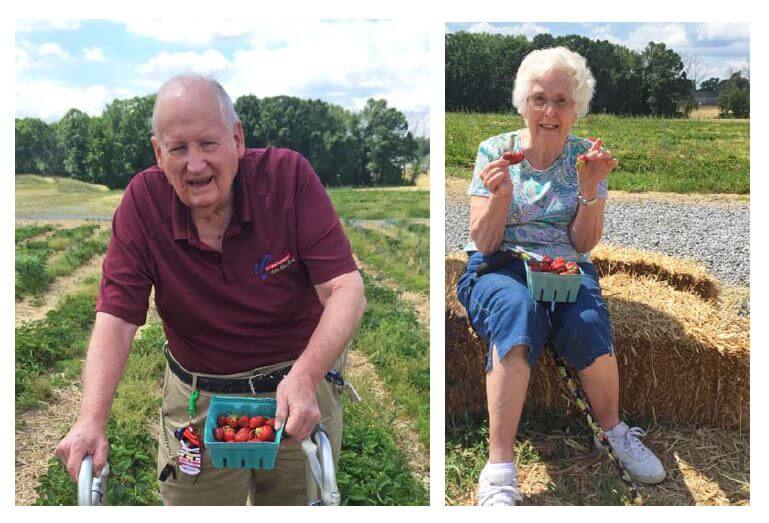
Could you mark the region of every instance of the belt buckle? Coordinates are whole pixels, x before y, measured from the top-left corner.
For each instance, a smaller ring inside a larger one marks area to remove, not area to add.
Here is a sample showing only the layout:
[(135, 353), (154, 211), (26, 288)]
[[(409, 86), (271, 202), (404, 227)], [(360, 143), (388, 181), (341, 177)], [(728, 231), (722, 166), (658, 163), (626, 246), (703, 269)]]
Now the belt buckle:
[(264, 378), (272, 375), (272, 373), (257, 373), (248, 377), (247, 380), (252, 393), (256, 397), (257, 393), (254, 386), (254, 380), (260, 380)]

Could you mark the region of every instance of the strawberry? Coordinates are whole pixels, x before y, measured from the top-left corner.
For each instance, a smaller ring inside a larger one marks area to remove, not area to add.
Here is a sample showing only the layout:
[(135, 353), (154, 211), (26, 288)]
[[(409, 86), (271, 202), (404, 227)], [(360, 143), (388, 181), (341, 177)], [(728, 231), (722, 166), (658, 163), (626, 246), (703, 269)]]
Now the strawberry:
[(268, 418), (265, 424), (273, 428), (274, 430), (275, 426), (275, 419), (273, 418)]
[(544, 263), (548, 265), (552, 264), (553, 260), (552, 258), (548, 256), (544, 256), (542, 260), (542, 263)]
[(593, 143), (597, 141), (598, 139), (595, 137), (591, 136), (587, 139), (592, 143)]
[(503, 159), (509, 162), (513, 165), (517, 164), (521, 162), (525, 159), (525, 154), (521, 151), (505, 151), (502, 156)]
[(272, 427), (268, 425), (264, 425), (261, 429), (262, 429), (258, 437), (259, 441), (270, 442), (275, 441), (275, 433)]
[(224, 429), (221, 427), (217, 427), (214, 431), (214, 437), (216, 441), (225, 441), (224, 436)]
[(227, 425), (226, 427), (223, 427), (224, 435), (224, 441), (229, 442), (230, 442), (234, 441), (236, 434), (234, 430), (231, 426)]
[(233, 429), (238, 428), (238, 416), (235, 414), (231, 414), (226, 417), (226, 421), (227, 425), (228, 425), (233, 428)]
[(250, 419), (248, 416), (244, 415), (238, 418), (238, 427), (243, 428), (248, 428), (250, 423)]
[(565, 263), (562, 257), (557, 257), (553, 262), (551, 265), (551, 271), (556, 273), (560, 273), (566, 270)]
[(235, 442), (246, 442), (250, 437), (250, 432), (248, 428), (240, 428), (237, 432), (234, 439)]
[(220, 427), (221, 427), (227, 424), (227, 417), (223, 415), (221, 415), (217, 417), (217, 426)]
[(263, 416), (255, 416), (250, 418), (249, 428), (252, 429), (263, 426), (266, 422), (267, 418)]

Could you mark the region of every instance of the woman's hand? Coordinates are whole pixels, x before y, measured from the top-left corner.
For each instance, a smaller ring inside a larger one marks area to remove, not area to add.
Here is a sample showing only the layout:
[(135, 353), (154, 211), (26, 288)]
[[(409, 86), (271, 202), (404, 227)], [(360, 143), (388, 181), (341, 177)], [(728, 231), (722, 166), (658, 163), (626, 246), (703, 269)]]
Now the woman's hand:
[(579, 182), (580, 192), (585, 198), (590, 199), (594, 198), (597, 192), (598, 186), (619, 163), (617, 159), (612, 157), (611, 152), (607, 150), (600, 151), (603, 142), (599, 139), (593, 143), (591, 147), (585, 155), (583, 163), (578, 160), (577, 167)]
[(479, 175), (479, 177), (484, 186), (496, 197), (507, 197), (512, 196), (513, 190), (513, 184), (509, 172), (510, 162), (501, 158), (486, 165)]

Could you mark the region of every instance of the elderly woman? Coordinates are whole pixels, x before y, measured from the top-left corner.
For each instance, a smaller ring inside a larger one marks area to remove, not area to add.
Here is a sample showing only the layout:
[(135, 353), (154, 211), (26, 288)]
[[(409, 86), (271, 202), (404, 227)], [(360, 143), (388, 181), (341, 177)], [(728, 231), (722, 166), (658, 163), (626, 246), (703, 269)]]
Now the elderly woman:
[[(517, 484), (513, 445), (525, 399), (531, 370), (547, 341), (571, 365), (576, 368), (596, 418), (625, 468), (636, 481), (654, 484), (663, 480), (666, 473), (657, 457), (639, 441), (640, 429), (630, 427), (619, 419), (619, 382), (616, 360), (612, 351), (610, 316), (600, 293), (599, 278), (587, 254), (601, 239), (607, 193), (607, 174), (619, 164), (597, 139), (594, 143), (569, 134), (577, 119), (586, 114), (596, 83), (583, 57), (563, 47), (533, 51), (520, 63), (512, 99), (527, 128), (493, 137), (481, 143), (470, 188), (470, 242), (465, 248), (469, 253), (467, 269), (459, 281), (457, 291), (473, 325), (489, 348), (486, 379), (490, 437), (488, 461), (479, 478), (478, 501), (479, 505), (513, 505), (521, 499)], [(479, 277), (475, 274), (480, 264), (498, 250), (521, 250), (577, 262), (584, 272), (576, 302), (551, 304), (534, 301), (528, 292), (523, 261), (518, 260)], [(507, 151), (522, 152), (526, 159), (514, 165), (501, 157)], [(577, 167), (577, 158), (584, 153), (588, 159)]]

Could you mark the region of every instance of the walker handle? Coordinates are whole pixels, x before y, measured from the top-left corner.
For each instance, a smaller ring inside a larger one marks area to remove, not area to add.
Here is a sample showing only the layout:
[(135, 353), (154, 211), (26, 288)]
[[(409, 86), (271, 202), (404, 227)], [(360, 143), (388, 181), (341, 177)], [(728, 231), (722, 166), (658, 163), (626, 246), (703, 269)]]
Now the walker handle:
[(93, 474), (93, 457), (90, 455), (85, 455), (82, 461), (78, 477), (78, 506), (89, 506), (102, 505), (106, 503), (106, 497), (107, 479), (109, 475), (109, 465), (106, 463), (100, 476), (94, 479)]

